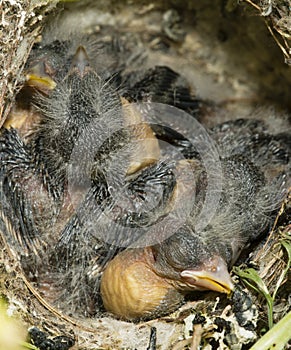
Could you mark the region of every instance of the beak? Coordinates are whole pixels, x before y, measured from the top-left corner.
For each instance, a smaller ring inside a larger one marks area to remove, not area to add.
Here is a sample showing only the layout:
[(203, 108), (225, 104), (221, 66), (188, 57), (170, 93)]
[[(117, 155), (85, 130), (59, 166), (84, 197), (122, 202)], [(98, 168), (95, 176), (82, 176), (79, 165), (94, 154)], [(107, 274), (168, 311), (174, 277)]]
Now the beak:
[(56, 86), (55, 80), (51, 79), (51, 78), (47, 72), (48, 68), (45, 62), (44, 61), (40, 61), (32, 67), (31, 67), (26, 75), (26, 80), (28, 85), (36, 88), (39, 90), (44, 91), (53, 90)]
[(222, 293), (230, 294), (234, 287), (225, 262), (221, 257), (216, 256), (210, 260), (207, 264), (203, 264), (200, 269), (188, 269), (181, 272), (181, 276), (183, 280), (187, 285), (189, 287), (194, 290), (210, 290)]
[(90, 68), (89, 58), (85, 49), (83, 46), (79, 46), (72, 60), (72, 62), (69, 73), (76, 72), (82, 77), (85, 75), (88, 69), (89, 68)]

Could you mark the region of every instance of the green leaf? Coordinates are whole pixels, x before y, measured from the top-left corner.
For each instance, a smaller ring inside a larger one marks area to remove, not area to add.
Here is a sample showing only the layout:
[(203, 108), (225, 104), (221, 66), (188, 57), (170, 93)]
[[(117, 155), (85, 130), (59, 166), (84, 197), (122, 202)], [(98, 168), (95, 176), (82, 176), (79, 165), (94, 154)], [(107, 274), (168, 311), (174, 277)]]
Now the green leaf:
[(282, 350), (291, 338), (291, 311), (286, 315), (271, 329), (251, 347), (250, 350), (270, 350), (268, 349), (277, 350)]
[(259, 293), (263, 295), (266, 299), (271, 298), (268, 289), (263, 281), (255, 269), (251, 268), (246, 268), (248, 269), (243, 270), (237, 267), (234, 267), (234, 271), (237, 275), (243, 279), (247, 279), (249, 281), (246, 281), (248, 285), (249, 285)]
[(268, 313), (268, 321), (269, 329), (272, 328), (273, 324), (273, 307), (274, 301), (271, 295), (270, 294), (268, 289), (264, 282), (259, 275), (256, 270), (252, 268), (248, 268), (244, 270), (242, 270), (238, 267), (234, 267), (233, 269), (236, 274), (243, 279), (246, 284), (252, 288), (258, 293), (265, 297), (266, 301), (267, 301)]
[(20, 345), (25, 349), (35, 350), (39, 350), (39, 348), (34, 345), (31, 344), (26, 342), (21, 342)]
[(281, 243), (281, 244), (285, 249), (287, 251), (288, 259), (285, 269), (283, 269), (278, 280), (276, 284), (275, 289), (273, 293), (273, 300), (275, 300), (276, 296), (278, 290), (282, 284), (284, 279), (288, 272), (290, 268), (291, 262), (291, 246), (290, 241), (286, 240), (282, 240)]

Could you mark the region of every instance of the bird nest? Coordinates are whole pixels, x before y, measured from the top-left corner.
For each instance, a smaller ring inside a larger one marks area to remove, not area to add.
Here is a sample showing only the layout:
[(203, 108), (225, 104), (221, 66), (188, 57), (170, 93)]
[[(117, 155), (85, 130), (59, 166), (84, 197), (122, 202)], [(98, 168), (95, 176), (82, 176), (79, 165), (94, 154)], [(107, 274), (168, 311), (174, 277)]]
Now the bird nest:
[(265, 19), (267, 27), (276, 42), (282, 51), (285, 58), (285, 62), (290, 66), (290, 42), (291, 34), (290, 30), (291, 26), (290, 17), (290, 2), (283, 3), (278, 1), (252, 1), (245, 1), (252, 5)]
[[(252, 2), (248, 0), (238, 5), (234, 2), (217, 2), (207, 1), (200, 4), (188, 1), (181, 5), (174, 1), (150, 3), (136, 2), (94, 2), (60, 3), (48, 1), (40, 5), (32, 2), (3, 1), (1, 71), (1, 108), (2, 124), (10, 112), (17, 113), (15, 97), (23, 85), (22, 71), (33, 43), (41, 40), (42, 28), (49, 29), (49, 34), (63, 41), (77, 24), (82, 34), (95, 32), (99, 35), (110, 37), (114, 33), (124, 36), (129, 44), (136, 45), (138, 55), (147, 52), (149, 66), (159, 63), (171, 67), (187, 78), (201, 98), (212, 101), (225, 111), (217, 120), (209, 120), (209, 126), (225, 120), (233, 115), (244, 117), (252, 113), (260, 117), (271, 111), (277, 110), (279, 115), (285, 115), (290, 108), (289, 89), (291, 81), (290, 68), (283, 62), (282, 51), (286, 63), (290, 65), (290, 3), (277, 1)], [(230, 299), (214, 293), (200, 294), (192, 298), (176, 312), (163, 318), (136, 324), (120, 321), (110, 317), (98, 319), (90, 318), (83, 319), (64, 314), (44, 299), (24, 274), (12, 248), (3, 238), (0, 265), (1, 271), (0, 288), (3, 301), (2, 309), (21, 321), (21, 337), (29, 330), (28, 339), (40, 349), (90, 349), (199, 349), (248, 349), (267, 328), (280, 320), (290, 312), (290, 277), (291, 243), (290, 208), (291, 196), (289, 192), (267, 237), (243, 255), (234, 270), (233, 276), (238, 285), (236, 294)], [(30, 348), (28, 343), (23, 342), (11, 349), (23, 349)]]

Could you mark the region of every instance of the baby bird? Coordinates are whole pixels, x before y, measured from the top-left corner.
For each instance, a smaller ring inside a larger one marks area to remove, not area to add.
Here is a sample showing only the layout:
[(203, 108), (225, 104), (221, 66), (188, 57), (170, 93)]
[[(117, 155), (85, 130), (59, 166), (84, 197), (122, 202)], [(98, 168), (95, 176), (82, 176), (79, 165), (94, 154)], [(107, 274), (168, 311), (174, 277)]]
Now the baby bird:
[[(234, 287), (228, 271), (238, 258), (242, 250), (259, 237), (269, 227), (274, 210), (282, 199), (282, 190), (285, 186), (285, 178), (280, 176), (272, 183), (267, 181), (263, 171), (242, 154), (220, 159), (223, 171), (223, 183), (218, 206), (212, 219), (202, 230), (196, 230), (195, 226), (197, 214), (197, 203), (193, 202), (193, 209), (185, 222), (173, 235), (157, 244), (143, 248), (127, 248), (108, 263), (101, 279), (101, 293), (105, 308), (123, 319), (133, 320), (153, 318), (166, 314), (176, 309), (183, 300), (183, 296), (189, 292), (210, 290), (230, 294)], [(207, 188), (204, 180), (196, 184), (196, 198), (205, 195)], [(164, 236), (160, 232), (156, 232), (157, 236)]]
[[(195, 97), (189, 87), (182, 84), (179, 75), (167, 67), (156, 67), (146, 72), (141, 80), (130, 79), (118, 67), (109, 75), (96, 70), (92, 59), (84, 46), (77, 47), (75, 52), (70, 51), (68, 43), (54, 42), (45, 47), (35, 50), (30, 61), (27, 76), (28, 85), (36, 89), (34, 105), (40, 116), (40, 122), (26, 139), (22, 139), (16, 129), (3, 130), (0, 139), (1, 218), (7, 240), (15, 239), (24, 269), (37, 280), (40, 289), (49, 282), (55, 287), (53, 294), (44, 288), (47, 297), (58, 305), (65, 304), (69, 312), (81, 312), (86, 315), (99, 314), (102, 307), (116, 316), (126, 320), (150, 319), (166, 314), (176, 309), (183, 301), (185, 294), (198, 290), (211, 290), (229, 294), (234, 287), (228, 272), (244, 248), (266, 231), (274, 213), (283, 197), (290, 165), (290, 147), (286, 142), (288, 134), (271, 135), (262, 122), (241, 120), (224, 123), (207, 131), (216, 143), (219, 155), (215, 168), (208, 169), (199, 148), (189, 137), (172, 128), (166, 112), (152, 119), (146, 118), (155, 102), (172, 105), (171, 113), (179, 120), (182, 131), (188, 122), (175, 106), (192, 114), (193, 122), (202, 117), (209, 105)], [(208, 222), (202, 225), (199, 218), (209, 195), (218, 199)], [(219, 175), (217, 186), (211, 186), (212, 173)], [(182, 154), (182, 160), (175, 157), (176, 152)], [(205, 139), (201, 136), (202, 148)]]

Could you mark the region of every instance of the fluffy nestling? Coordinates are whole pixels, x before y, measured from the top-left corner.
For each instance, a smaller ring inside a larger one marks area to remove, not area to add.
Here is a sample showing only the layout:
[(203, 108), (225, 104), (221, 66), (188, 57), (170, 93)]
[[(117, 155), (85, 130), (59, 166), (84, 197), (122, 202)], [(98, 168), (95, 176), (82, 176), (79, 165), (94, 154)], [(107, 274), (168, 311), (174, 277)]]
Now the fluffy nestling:
[[(160, 124), (150, 125), (145, 122), (142, 115), (130, 106), (131, 102), (162, 102), (182, 108), (197, 117), (204, 107), (203, 102), (193, 96), (189, 87), (178, 85), (179, 75), (166, 67), (157, 67), (145, 73), (144, 79), (132, 83), (117, 70), (108, 76), (98, 74), (85, 48), (81, 45), (67, 57), (62, 49), (68, 50), (68, 43), (53, 43), (46, 47), (36, 50), (27, 76), (28, 84), (38, 91), (34, 102), (42, 119), (28, 140), (22, 140), (16, 130), (4, 130), (1, 136), (1, 213), (3, 221), (9, 220), (14, 232), (5, 231), (9, 240), (12, 233), (20, 246), (26, 271), (37, 276), (40, 286), (47, 281), (47, 267), (51, 275), (51, 284), (59, 285), (53, 298), (66, 302), (73, 311), (80, 309), (89, 314), (96, 313), (102, 302), (108, 311), (123, 319), (132, 320), (153, 318), (170, 312), (181, 304), (185, 294), (197, 290), (211, 290), (228, 293), (234, 288), (228, 271), (244, 248), (264, 232), (281, 200), (286, 187), (284, 171), (289, 172), (290, 148), (286, 143), (287, 134), (271, 135), (261, 122), (240, 120), (222, 124), (208, 131), (219, 147), (222, 173), (220, 198), (212, 220), (202, 229), (196, 230), (197, 219), (205, 200), (209, 177), (199, 153), (188, 139)], [(125, 180), (121, 187), (131, 200), (124, 203), (116, 201), (107, 177), (109, 166), (113, 164), (113, 180), (122, 175)], [(165, 216), (177, 221), (184, 208), (190, 209), (184, 221), (170, 237), (163, 239), (166, 228), (159, 224)], [(163, 155), (159, 140), (165, 140), (185, 156), (187, 165)], [(143, 238), (147, 231), (157, 223), (156, 243), (136, 248), (130, 245)], [(177, 172), (190, 170), (194, 181), (183, 182), (174, 176)], [(142, 209), (148, 190), (150, 194), (147, 214)], [(72, 165), (75, 171), (72, 191), (70, 177)], [(36, 264), (33, 258), (36, 254), (42, 258)], [(179, 216), (170, 216), (176, 208)], [(84, 193), (83, 176), (87, 179)], [(132, 119), (139, 128), (131, 126)], [(159, 203), (151, 208), (157, 197)], [(193, 198), (187, 194), (195, 192)]]

